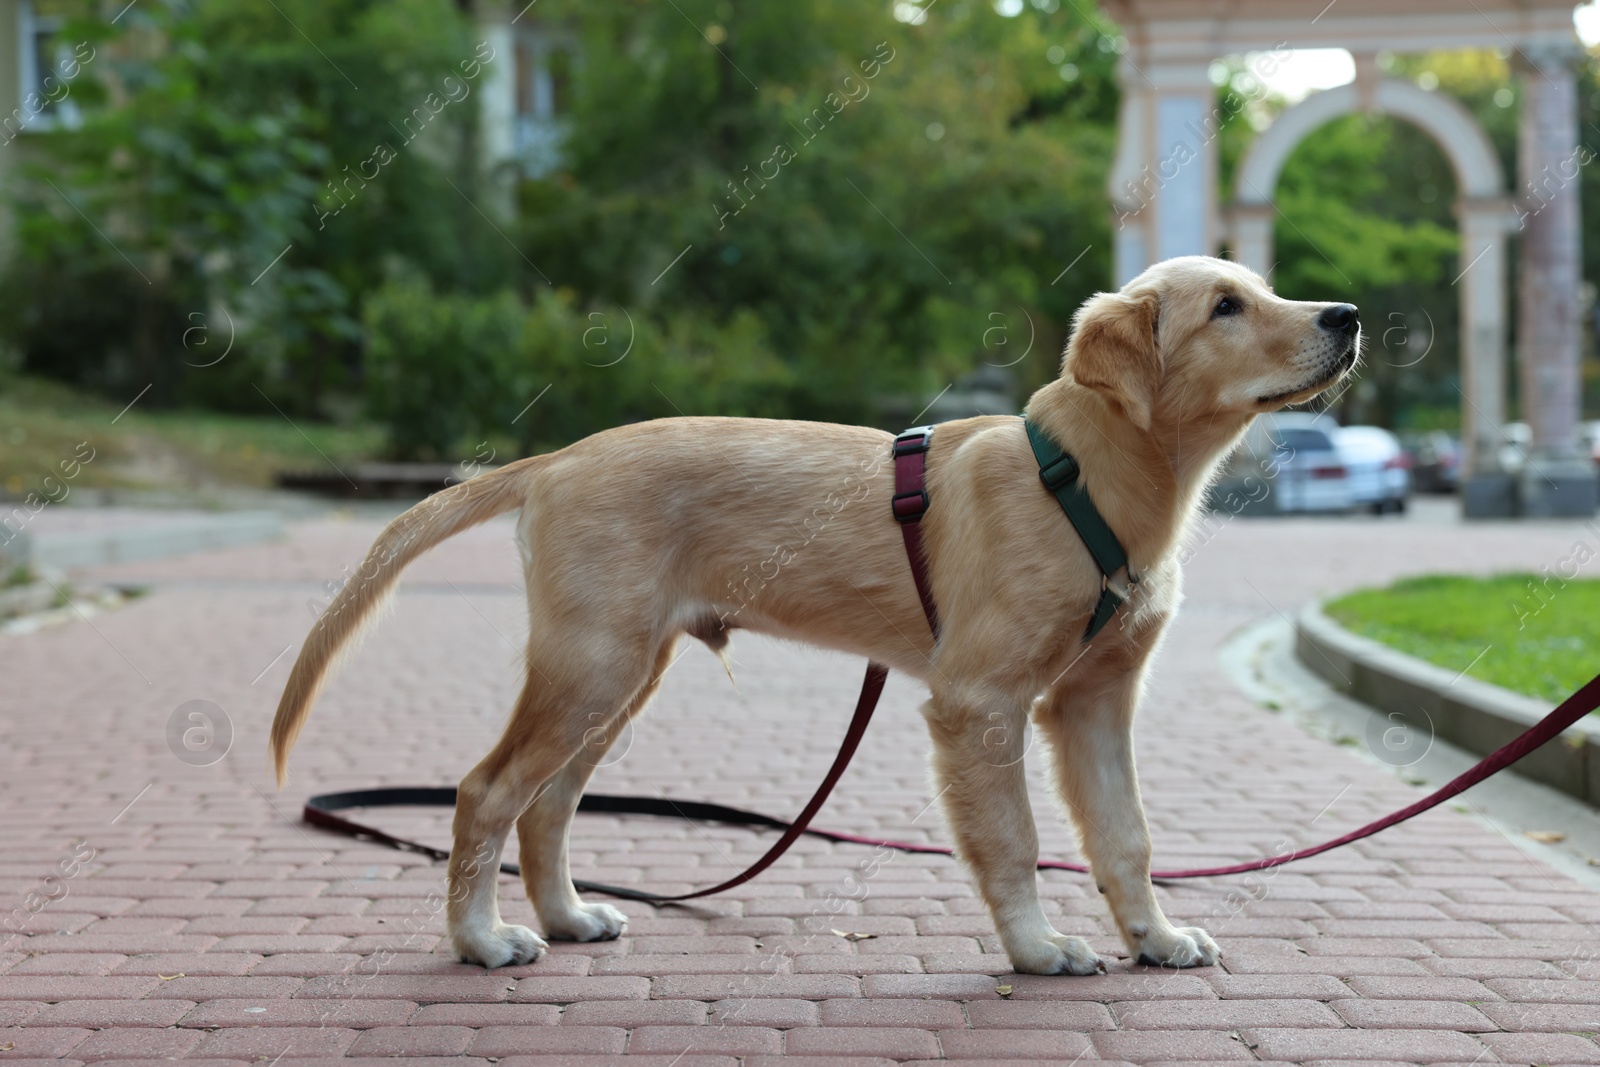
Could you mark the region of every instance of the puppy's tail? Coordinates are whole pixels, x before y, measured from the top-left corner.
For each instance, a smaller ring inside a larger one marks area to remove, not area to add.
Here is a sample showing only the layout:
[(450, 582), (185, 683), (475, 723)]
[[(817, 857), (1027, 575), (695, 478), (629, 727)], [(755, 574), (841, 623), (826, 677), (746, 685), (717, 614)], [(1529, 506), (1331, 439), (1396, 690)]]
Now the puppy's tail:
[(312, 704), (334, 661), (395, 586), (402, 570), (424, 552), (457, 533), (523, 505), (530, 477), (549, 457), (539, 456), (520, 460), (435, 493), (391, 522), (374, 542), (357, 573), (349, 579), (316, 622), (301, 649), (280, 700), (271, 730), (269, 752), (280, 789), (285, 781), (289, 754), (309, 715)]

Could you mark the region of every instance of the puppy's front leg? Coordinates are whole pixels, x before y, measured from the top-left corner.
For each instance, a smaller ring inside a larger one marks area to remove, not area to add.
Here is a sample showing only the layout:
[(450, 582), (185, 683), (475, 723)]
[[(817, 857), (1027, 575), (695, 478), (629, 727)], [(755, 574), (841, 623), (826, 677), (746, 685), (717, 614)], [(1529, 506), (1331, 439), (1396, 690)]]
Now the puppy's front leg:
[(1056, 932), (1042, 911), (1037, 890), (1038, 841), (1027, 793), (1023, 764), (1027, 707), (1016, 700), (986, 691), (967, 691), (953, 686), (942, 687), (924, 709), (934, 744), (933, 765), (943, 807), (955, 840), (956, 852), (971, 869), (1013, 966), (1019, 973), (1087, 975), (1104, 969), (1095, 951), (1081, 938)]
[(1182, 967), (1214, 965), (1220, 951), (1204, 929), (1173, 927), (1158, 905), (1150, 878), (1151, 845), (1134, 766), (1132, 724), (1142, 678), (1142, 665), (1113, 678), (1071, 688), (1064, 683), (1048, 694), (1035, 721), (1051, 740), (1061, 792), (1074, 817), (1085, 854), (1133, 959), (1149, 964)]

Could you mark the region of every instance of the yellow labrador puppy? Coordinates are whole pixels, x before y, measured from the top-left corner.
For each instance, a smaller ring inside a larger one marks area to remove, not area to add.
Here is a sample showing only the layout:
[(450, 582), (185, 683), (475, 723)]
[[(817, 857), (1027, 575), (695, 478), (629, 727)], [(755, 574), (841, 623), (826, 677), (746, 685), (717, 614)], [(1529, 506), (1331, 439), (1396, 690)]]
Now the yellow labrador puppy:
[[(1214, 964), (1219, 949), (1203, 929), (1174, 927), (1159, 908), (1149, 876), (1151, 846), (1133, 765), (1132, 722), (1149, 659), (1180, 600), (1179, 542), (1212, 474), (1256, 415), (1314, 397), (1358, 361), (1359, 329), (1354, 306), (1280, 300), (1254, 272), (1225, 260), (1188, 256), (1155, 265), (1118, 292), (1097, 294), (1079, 311), (1059, 378), (1034, 393), (1026, 413), (1079, 461), (1084, 485), (1127, 551), (1140, 593), (1086, 647), (1081, 640), (1102, 584), (1096, 565), (1056, 501), (1044, 488), (1020, 417), (983, 417), (941, 424), (928, 459), (931, 508), (922, 526), (942, 635), (930, 634), (889, 502), (894, 491), (889, 434), (843, 425), (708, 417), (664, 419), (602, 432), (555, 453), (522, 460), (436, 494), (390, 524), (306, 639), (278, 707), (270, 742), (279, 780), (331, 662), (413, 559), (453, 533), (516, 509), (530, 620), (527, 680), (499, 744), (461, 781), (449, 869), (448, 934), (459, 957), (491, 968), (536, 960), (547, 946), (531, 929), (502, 922), (496, 900), (496, 872), (509, 830), (517, 826), (522, 876), (546, 937), (585, 940), (617, 937), (627, 920), (614, 906), (581, 901), (570, 880), (567, 827), (599, 752), (649, 700), (685, 634), (722, 651), (729, 629), (745, 628), (866, 656), (927, 682), (934, 779), (958, 853), (969, 867), (1018, 972), (1092, 974), (1101, 963), (1084, 939), (1055, 931), (1041, 908), (1036, 885), (1037, 837), (1026, 793), (1021, 745), (1028, 716), (1050, 744), (1058, 784), (1131, 957), (1177, 967)], [(1003, 733), (1014, 752), (991, 747)]]

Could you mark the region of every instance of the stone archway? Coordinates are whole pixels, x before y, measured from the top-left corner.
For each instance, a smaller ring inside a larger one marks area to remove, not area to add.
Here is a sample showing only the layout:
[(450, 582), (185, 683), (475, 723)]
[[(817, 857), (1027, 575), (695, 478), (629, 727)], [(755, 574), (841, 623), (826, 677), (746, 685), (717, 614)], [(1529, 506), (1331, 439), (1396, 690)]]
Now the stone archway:
[[(1457, 171), (1462, 248), (1463, 413), (1470, 475), (1464, 495), (1467, 515), (1591, 515), (1596, 505), (1595, 466), (1578, 447), (1580, 230), (1577, 166), (1590, 161), (1579, 157), (1576, 66), (1585, 56), (1575, 36), (1572, 0), (1432, 0), (1421, 8), (1382, 0), (1338, 0), (1307, 18), (1307, 6), (1285, 0), (1101, 0), (1101, 6), (1121, 27), (1119, 142), (1111, 170), (1113, 284), (1121, 285), (1153, 262), (1181, 254), (1215, 254), (1226, 241), (1255, 265), (1269, 265), (1272, 220), (1271, 189), (1283, 159), (1305, 133), (1338, 114), (1374, 107), (1421, 126), (1442, 145)], [(1357, 59), (1357, 83), (1309, 97), (1266, 130), (1249, 163), (1259, 196), (1246, 187), (1224, 219), (1217, 187), (1216, 135), (1227, 107), (1243, 107), (1230, 92), (1221, 107), (1207, 69), (1223, 55), (1276, 56), (1300, 48), (1344, 48)], [(1498, 163), (1471, 116), (1453, 102), (1404, 83), (1376, 76), (1379, 52), (1420, 53), (1440, 49), (1508, 49), (1518, 75), (1522, 99), (1516, 200), (1509, 200)], [(1524, 412), (1533, 432), (1530, 462), (1515, 482), (1496, 462), (1504, 412), (1506, 240), (1513, 227), (1518, 233), (1519, 274), (1517, 360)]]
[(1419, 127), (1439, 145), (1454, 170), (1459, 199), (1455, 205), (1461, 231), (1461, 250), (1456, 285), (1459, 290), (1462, 380), (1462, 436), (1474, 513), (1504, 511), (1508, 502), (1476, 499), (1481, 496), (1505, 496), (1508, 486), (1498, 472), (1497, 457), (1505, 421), (1506, 243), (1518, 217), (1506, 195), (1502, 167), (1490, 141), (1473, 116), (1453, 98), (1398, 79), (1380, 77), (1366, 67), (1353, 83), (1316, 93), (1286, 110), (1257, 138), (1238, 167), (1228, 221), (1234, 256), (1266, 277), (1271, 274), (1276, 213), (1273, 197), (1281, 171), (1295, 147), (1329, 121), (1355, 112), (1382, 113)]

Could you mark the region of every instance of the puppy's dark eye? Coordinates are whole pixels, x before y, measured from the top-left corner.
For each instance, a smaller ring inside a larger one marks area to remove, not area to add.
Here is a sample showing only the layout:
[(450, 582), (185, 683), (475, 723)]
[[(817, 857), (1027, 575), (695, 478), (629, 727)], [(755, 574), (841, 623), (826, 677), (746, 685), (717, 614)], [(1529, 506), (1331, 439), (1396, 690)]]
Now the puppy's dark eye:
[(1224, 296), (1217, 303), (1214, 308), (1213, 317), (1231, 316), (1240, 313), (1244, 307), (1232, 297)]

